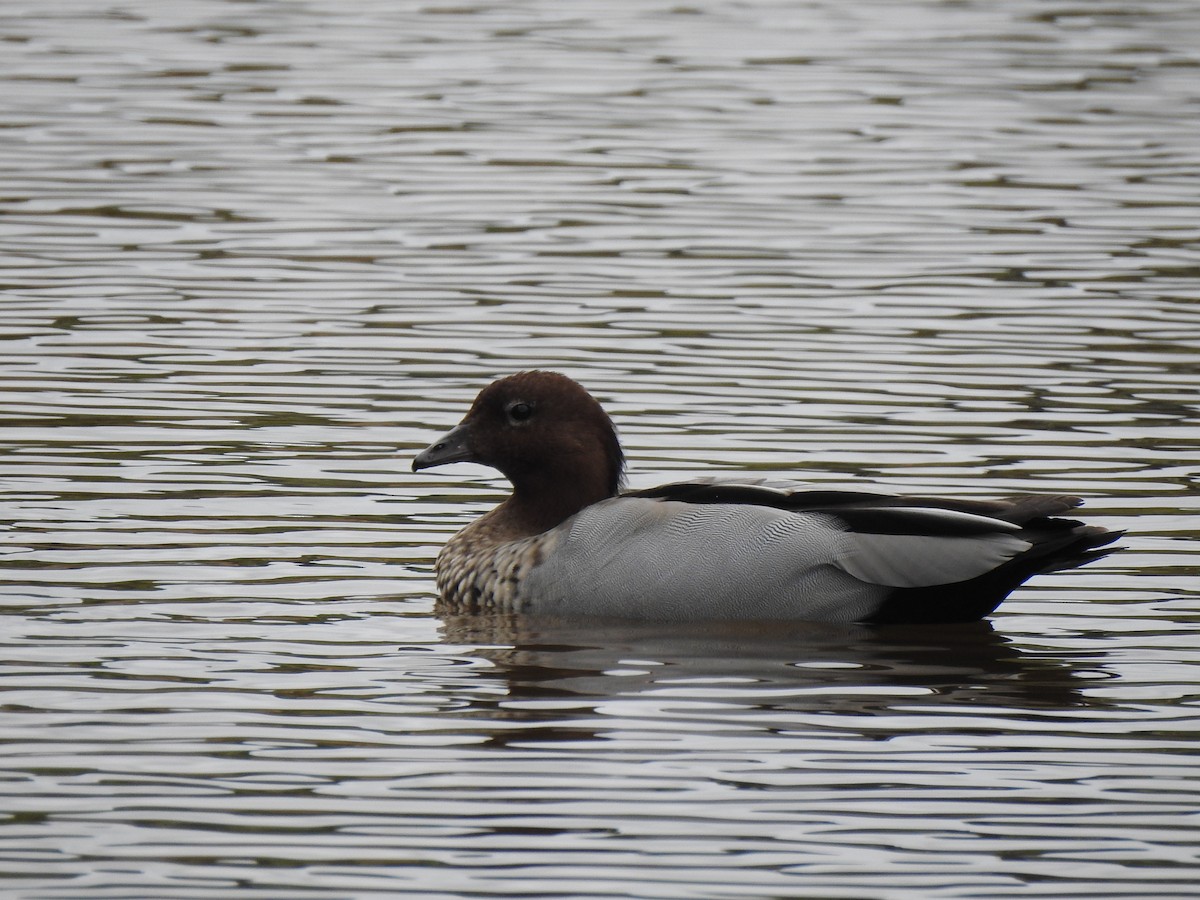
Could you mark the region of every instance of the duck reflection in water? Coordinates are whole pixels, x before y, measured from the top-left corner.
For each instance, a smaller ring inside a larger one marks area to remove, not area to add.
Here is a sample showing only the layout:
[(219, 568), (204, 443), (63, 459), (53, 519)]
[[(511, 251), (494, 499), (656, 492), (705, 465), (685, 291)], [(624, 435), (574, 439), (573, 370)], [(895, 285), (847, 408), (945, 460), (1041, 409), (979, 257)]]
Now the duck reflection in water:
[(719, 702), (726, 714), (762, 716), (768, 729), (773, 714), (785, 714), (778, 727), (789, 727), (810, 716), (887, 716), (918, 707), (975, 713), (981, 709), (1066, 711), (1084, 705), (1082, 673), (1066, 659), (1026, 654), (985, 621), (938, 626), (869, 626), (857, 624), (752, 622), (684, 625), (607, 620), (552, 619), (510, 616), (443, 616), (441, 629), (446, 643), (472, 646), (469, 655), (492, 662), (504, 688), (501, 696), (472, 700), (482, 715), (521, 724), (517, 730), (496, 729), (488, 736), (491, 743), (519, 740), (577, 741), (596, 733), (596, 709), (614, 701), (708, 706)]

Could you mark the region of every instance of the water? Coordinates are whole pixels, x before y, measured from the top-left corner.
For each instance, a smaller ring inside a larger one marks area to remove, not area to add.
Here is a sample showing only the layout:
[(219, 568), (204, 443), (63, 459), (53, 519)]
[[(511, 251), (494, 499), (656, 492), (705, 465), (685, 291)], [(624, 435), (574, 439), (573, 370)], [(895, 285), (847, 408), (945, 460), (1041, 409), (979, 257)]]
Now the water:
[[(1200, 896), (1197, 496), (1200, 227), (1200, 12), (1190, 0), (961, 2), (399, 3), (394, 2), (37, 2), (0, 6), (0, 376), (4, 481), (0, 893), (22, 900), (263, 897), (1120, 898)], [(597, 393), (620, 424), (638, 485), (712, 472), (791, 474), (830, 485), (869, 479), (903, 491), (990, 495), (1039, 490), (1086, 495), (1090, 521), (1131, 530), (1124, 553), (1081, 571), (1035, 579), (979, 627), (922, 630), (809, 627), (696, 630), (433, 618), (432, 558), (446, 537), (504, 494), (495, 473), (469, 466), (412, 476), (407, 464), (492, 377), (532, 365), (566, 370)]]

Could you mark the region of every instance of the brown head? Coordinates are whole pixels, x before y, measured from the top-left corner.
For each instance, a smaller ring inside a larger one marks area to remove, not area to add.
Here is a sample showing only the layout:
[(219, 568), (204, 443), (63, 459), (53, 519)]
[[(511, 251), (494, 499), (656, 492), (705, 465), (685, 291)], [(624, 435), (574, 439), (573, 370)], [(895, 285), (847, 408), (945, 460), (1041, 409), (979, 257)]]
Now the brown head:
[(546, 371), (529, 371), (502, 378), (483, 389), (460, 424), (412, 460), (414, 471), (452, 462), (474, 462), (498, 469), (513, 484), (512, 511), (540, 530), (550, 528), (586, 506), (617, 494), (624, 473), (624, 459), (615, 428), (601, 406), (581, 385), (564, 375)]

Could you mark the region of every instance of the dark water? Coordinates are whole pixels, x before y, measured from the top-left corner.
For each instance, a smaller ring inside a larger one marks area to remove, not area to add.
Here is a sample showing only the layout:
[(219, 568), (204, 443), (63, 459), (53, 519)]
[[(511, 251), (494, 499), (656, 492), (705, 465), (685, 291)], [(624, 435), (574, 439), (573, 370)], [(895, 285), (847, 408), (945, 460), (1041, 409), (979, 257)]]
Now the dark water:
[[(72, 2), (0, 4), (0, 468), (3, 472), (0, 895), (25, 900), (264, 897), (1006, 898), (1200, 897), (1200, 588), (1196, 550), (1200, 437), (1200, 8), (1190, 0), (1115, 2), (642, 2)], [(463, 467), (414, 477), (408, 462), (493, 376), (533, 365), (560, 369), (586, 382), (619, 421), (638, 485), (699, 473), (793, 474), (830, 485), (869, 479), (901, 491), (988, 494), (1041, 490), (1086, 495), (1092, 521), (1131, 530), (1126, 552), (1087, 569), (1034, 580), (981, 627), (915, 631), (797, 626), (792, 633), (434, 619), (431, 560), (444, 538), (503, 494), (494, 472)]]

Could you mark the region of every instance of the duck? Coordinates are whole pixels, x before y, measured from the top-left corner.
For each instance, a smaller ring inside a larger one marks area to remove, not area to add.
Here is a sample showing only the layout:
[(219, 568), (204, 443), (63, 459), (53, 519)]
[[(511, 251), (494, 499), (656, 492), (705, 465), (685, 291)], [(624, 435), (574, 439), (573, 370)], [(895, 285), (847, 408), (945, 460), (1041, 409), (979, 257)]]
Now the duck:
[(1014, 589), (1034, 575), (1077, 567), (1105, 556), (1122, 533), (1061, 516), (1083, 502), (1074, 496), (1033, 494), (994, 499), (903, 496), (870, 489), (829, 489), (785, 481), (696, 479), (640, 490), (625, 490), (625, 457), (615, 425), (600, 403), (577, 381), (557, 372), (533, 369), (500, 378), (482, 389), (460, 423), (412, 459), (413, 472), (462, 461), (495, 468), (512, 484), (507, 499), (451, 536), (435, 559), (438, 615), (520, 615), (675, 622), (758, 621), (870, 623), (959, 623), (987, 618)]

